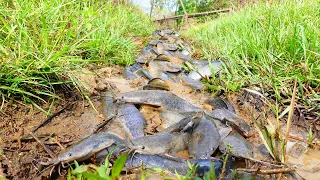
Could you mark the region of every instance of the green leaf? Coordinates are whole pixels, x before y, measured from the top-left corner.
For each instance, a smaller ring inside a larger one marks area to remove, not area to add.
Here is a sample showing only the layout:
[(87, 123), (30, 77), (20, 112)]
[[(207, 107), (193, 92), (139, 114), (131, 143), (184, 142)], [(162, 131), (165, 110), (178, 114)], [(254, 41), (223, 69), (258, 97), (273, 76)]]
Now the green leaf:
[(112, 173), (112, 177), (114, 178), (119, 176), (123, 168), (125, 163), (128, 156), (128, 154), (124, 154), (120, 156), (115, 162), (111, 172)]
[(83, 177), (88, 180), (108, 180), (108, 178), (104, 178), (92, 173), (91, 173), (86, 172), (82, 173)]
[(108, 175), (106, 171), (108, 169), (104, 166), (98, 166), (100, 167), (96, 168), (96, 170), (99, 176), (102, 177), (108, 177)]
[(73, 171), (72, 169), (72, 174), (80, 174), (88, 171), (88, 165), (84, 165), (76, 167)]

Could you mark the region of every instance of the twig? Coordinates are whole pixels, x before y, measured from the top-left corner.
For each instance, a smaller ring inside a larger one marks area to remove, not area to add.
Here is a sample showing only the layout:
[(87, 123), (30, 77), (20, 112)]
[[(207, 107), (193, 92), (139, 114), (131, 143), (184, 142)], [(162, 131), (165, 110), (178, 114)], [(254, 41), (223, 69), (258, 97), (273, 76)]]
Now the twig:
[(31, 131), (34, 133), (38, 130), (38, 129), (42, 127), (51, 121), (53, 118), (61, 113), (68, 107), (72, 104), (74, 103), (69, 103), (66, 105), (61, 109), (48, 117), (47, 118), (46, 120), (41, 123), (35, 128)]
[(228, 149), (225, 157), (223, 162), (223, 166), (222, 169), (221, 174), (218, 179), (221, 180), (224, 178), (224, 174), (226, 170), (226, 167), (227, 161), (229, 157), (231, 147), (228, 145)]
[(307, 140), (297, 137), (290, 135), (288, 135), (288, 138), (293, 140), (297, 140), (307, 144), (318, 150), (320, 150), (320, 146), (317, 145), (307, 141)]
[(108, 122), (114, 118), (114, 116), (112, 116), (110, 117), (102, 122), (103, 123), (98, 124), (97, 126), (92, 133), (93, 135), (95, 133), (100, 129), (105, 126)]
[[(285, 163), (286, 163), (287, 158), (286, 155), (287, 154), (286, 151), (287, 142), (290, 131), (291, 124), (292, 120), (293, 112), (294, 114), (295, 100), (297, 83), (297, 79), (295, 79), (295, 81), (293, 93), (290, 105), (290, 108), (288, 118), (286, 132), (284, 142), (282, 154), (282, 159), (283, 157), (282, 162)], [(277, 180), (281, 180), (282, 176), (282, 172), (281, 172), (278, 177)]]
[(285, 168), (271, 169), (267, 169), (263, 170), (259, 169), (250, 169), (240, 168), (235, 169), (238, 171), (248, 172), (252, 172), (256, 173), (257, 171), (257, 174), (274, 174), (283, 173), (292, 172), (296, 170), (293, 168)]
[(40, 139), (39, 139), (35, 136), (34, 135), (31, 131), (30, 133), (31, 137), (32, 135), (33, 137), (45, 150), (50, 156), (51, 158), (55, 158), (55, 156), (53, 152), (43, 143), (42, 143)]
[(280, 167), (280, 168), (285, 166), (282, 164), (274, 164), (270, 162), (263, 161), (255, 159), (248, 157), (244, 157), (244, 158), (249, 160), (252, 161), (266, 165), (268, 165), (276, 167)]
[(184, 13), (184, 17), (185, 21), (189, 24), (190, 27), (190, 24), (188, 22), (188, 15), (184, 6), (184, 4), (182, 0), (180, 0), (180, 3), (183, 9)]
[[(20, 138), (21, 143), (22, 142), (26, 141), (30, 141), (35, 140), (31, 135), (28, 134)], [(47, 134), (49, 133), (45, 134), (36, 135), (36, 137), (41, 138), (49, 137), (55, 135), (53, 134)], [(14, 139), (10, 140), (10, 142), (17, 142), (20, 140), (18, 139)]]

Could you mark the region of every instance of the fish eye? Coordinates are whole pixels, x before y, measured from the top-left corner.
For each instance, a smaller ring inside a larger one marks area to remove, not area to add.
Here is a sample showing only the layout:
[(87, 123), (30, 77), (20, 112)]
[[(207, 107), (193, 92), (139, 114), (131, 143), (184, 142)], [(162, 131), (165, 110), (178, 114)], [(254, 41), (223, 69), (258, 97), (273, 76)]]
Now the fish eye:
[(66, 154), (70, 157), (73, 155), (70, 153)]
[(145, 146), (142, 146), (141, 149), (145, 149)]

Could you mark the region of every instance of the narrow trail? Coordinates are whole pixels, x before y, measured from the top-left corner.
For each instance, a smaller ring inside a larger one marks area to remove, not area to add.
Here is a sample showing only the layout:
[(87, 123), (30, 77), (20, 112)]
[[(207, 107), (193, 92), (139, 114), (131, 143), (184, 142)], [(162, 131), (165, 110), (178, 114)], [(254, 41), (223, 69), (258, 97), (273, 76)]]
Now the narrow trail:
[[(194, 107), (210, 113), (222, 107), (207, 100), (213, 96), (205, 90), (205, 86), (200, 82), (201, 78), (212, 76), (207, 60), (192, 60), (191, 55), (191, 47), (178, 36), (174, 31), (167, 29), (159, 29), (152, 35), (156, 38), (143, 48), (134, 65), (125, 68), (117, 66), (98, 69), (82, 69), (88, 73), (77, 76), (89, 93), (96, 112), (86, 99), (75, 100), (69, 97), (68, 102), (74, 102), (73, 105), (52, 119), (52, 121), (42, 127), (34, 134), (57, 155), (67, 147), (90, 135), (103, 120), (105, 115), (102, 103), (104, 96), (99, 96), (103, 92), (111, 92), (116, 98), (122, 94), (144, 90), (148, 91), (159, 90), (172, 93)], [(31, 179), (38, 171), (39, 166), (37, 162), (49, 157), (45, 150), (35, 141), (31, 138), (21, 139), (47, 117), (35, 108), (19, 106), (9, 106), (2, 112), (0, 126), (1, 148), (3, 152), (0, 156), (0, 167), (9, 179)], [(263, 143), (253, 125), (251, 117), (258, 117), (265, 106), (258, 96), (245, 91), (222, 97), (226, 102), (230, 102), (230, 106), (222, 109), (233, 111), (230, 107), (234, 107), (234, 113), (241, 123), (235, 123), (235, 127), (223, 121), (216, 125), (219, 130), (226, 128), (230, 130), (227, 134), (219, 133), (225, 139), (230, 135), (228, 142), (239, 148), (244, 144), (252, 146), (250, 158), (265, 161), (271, 161), (272, 159), (261, 146)], [(163, 106), (155, 106), (147, 102), (139, 103), (139, 98), (135, 104), (139, 104), (139, 111), (145, 120), (144, 135), (151, 135), (157, 134), (180, 120), (174, 109), (167, 109)], [(318, 151), (310, 150), (306, 153), (302, 153), (307, 151), (305, 145), (297, 141), (291, 141), (288, 146), (290, 154), (288, 162), (298, 166), (299, 174), (305, 177), (311, 177), (320, 173), (320, 155)], [(108, 131), (124, 139), (128, 138), (128, 133), (119, 125), (119, 121), (110, 121), (101, 131)], [(244, 167), (252, 169), (266, 167), (252, 161), (243, 165), (244, 161), (238, 158), (234, 163), (239, 167)], [(177, 158), (193, 159), (187, 149), (176, 153)], [(224, 63), (214, 60), (212, 64), (218, 77)], [(197, 68), (198, 72), (192, 71), (187, 74), (182, 67), (187, 62)], [(306, 138), (306, 133), (298, 127), (290, 132)], [(52, 112), (59, 111), (66, 103), (61, 101), (61, 105), (53, 107)], [(248, 137), (245, 138), (239, 134), (245, 130), (247, 124), (250, 128), (246, 133)], [(138, 155), (140, 159), (151, 162), (150, 157)], [(222, 155), (216, 150), (213, 155), (218, 158)], [(40, 176), (46, 177), (51, 173), (47, 171)], [(265, 175), (264, 178), (275, 178), (275, 176)], [(220, 151), (224, 151), (218, 143)], [(164, 113), (169, 111), (169, 115)], [(275, 118), (270, 115), (270, 119)], [(168, 121), (175, 119), (177, 121)]]

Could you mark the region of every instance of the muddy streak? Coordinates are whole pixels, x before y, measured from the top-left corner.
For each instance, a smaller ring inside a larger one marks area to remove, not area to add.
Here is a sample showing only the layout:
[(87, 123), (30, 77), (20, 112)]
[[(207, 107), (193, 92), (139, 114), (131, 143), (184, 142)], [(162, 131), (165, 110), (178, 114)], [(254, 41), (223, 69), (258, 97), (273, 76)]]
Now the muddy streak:
[(320, 151), (312, 149), (307, 149), (309, 150), (303, 149), (303, 153), (302, 151), (301, 154), (297, 156), (293, 155), (289, 155), (288, 158), (288, 164), (295, 165), (297, 168), (296, 172), (302, 177), (306, 179), (315, 179), (315, 177), (320, 177)]

